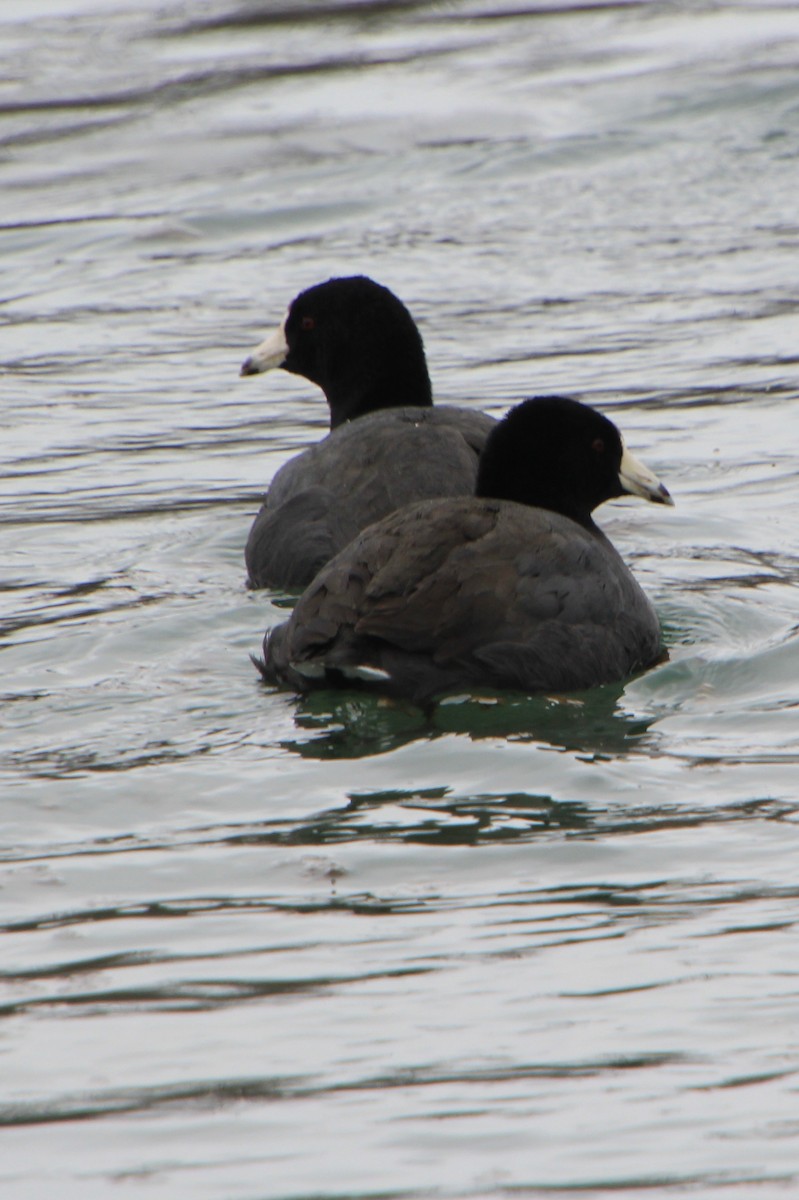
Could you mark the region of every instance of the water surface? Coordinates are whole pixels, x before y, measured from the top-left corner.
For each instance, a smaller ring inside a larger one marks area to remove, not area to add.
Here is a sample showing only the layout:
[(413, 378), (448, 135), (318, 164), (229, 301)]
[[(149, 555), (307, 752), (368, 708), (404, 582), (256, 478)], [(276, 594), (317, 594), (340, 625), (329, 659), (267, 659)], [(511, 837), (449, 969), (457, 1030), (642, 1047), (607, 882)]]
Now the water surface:
[[(799, 149), (799, 14), (792, 4), (579, 5), (463, 0), (445, 3), (44, 0), (36, 10), (9, 0), (0, 15), (2, 477), (0, 481), (2, 737), (0, 1183), (4, 1197), (252, 1197), (787, 1196), (799, 1185), (797, 1070), (799, 668), (796, 174)], [(568, 391), (608, 411), (676, 496), (674, 511), (612, 503), (599, 518), (659, 607), (671, 660), (632, 682), (576, 697), (455, 698), (430, 716), (355, 693), (298, 699), (262, 688), (248, 660), (267, 626), (285, 615), (286, 597), (246, 591), (242, 547), (262, 489), (288, 455), (324, 434), (326, 409), (314, 387), (292, 376), (238, 379), (239, 362), (300, 289), (333, 273), (366, 272), (399, 292), (421, 324), (437, 397), (497, 412), (534, 392)]]

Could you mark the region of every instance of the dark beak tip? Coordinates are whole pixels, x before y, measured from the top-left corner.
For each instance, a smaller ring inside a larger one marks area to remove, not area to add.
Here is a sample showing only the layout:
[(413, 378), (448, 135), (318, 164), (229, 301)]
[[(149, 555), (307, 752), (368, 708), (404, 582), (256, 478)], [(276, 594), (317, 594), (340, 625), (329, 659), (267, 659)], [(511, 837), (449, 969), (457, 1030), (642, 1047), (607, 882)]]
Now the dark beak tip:
[(251, 375), (257, 373), (253, 367), (251, 358), (247, 358), (242, 364), (239, 373), (240, 377)]

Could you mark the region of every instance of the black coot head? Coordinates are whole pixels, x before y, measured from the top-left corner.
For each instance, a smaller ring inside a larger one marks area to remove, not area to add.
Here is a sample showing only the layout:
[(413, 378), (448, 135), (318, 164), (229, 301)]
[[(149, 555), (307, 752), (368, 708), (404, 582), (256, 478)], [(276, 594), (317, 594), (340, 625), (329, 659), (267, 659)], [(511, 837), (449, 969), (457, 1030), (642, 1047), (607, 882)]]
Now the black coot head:
[(378, 409), (407, 405), (428, 406), (433, 403), (422, 338), (408, 309), (390, 290), (364, 276), (331, 278), (300, 293), (292, 302), (282, 324), (245, 360), (241, 373), (247, 375), (279, 367), (310, 380), (324, 390), (331, 410), (331, 427)]
[(393, 356), (397, 345), (410, 345), (423, 355), (422, 339), (407, 308), (390, 290), (363, 276), (332, 279), (305, 290), (291, 303), (285, 322), (285, 334), (288, 350), (283, 368), (302, 375), (323, 387), (332, 378), (348, 372), (354, 363), (381, 362), (386, 355)]
[(655, 476), (629, 453), (616, 426), (599, 412), (571, 398), (546, 396), (530, 399), (512, 409), (492, 432), (481, 457), (476, 488), (477, 495), (513, 501), (562, 513), (589, 528), (593, 527), (591, 511), (606, 500), (631, 493), (657, 503), (672, 504), (671, 496)]

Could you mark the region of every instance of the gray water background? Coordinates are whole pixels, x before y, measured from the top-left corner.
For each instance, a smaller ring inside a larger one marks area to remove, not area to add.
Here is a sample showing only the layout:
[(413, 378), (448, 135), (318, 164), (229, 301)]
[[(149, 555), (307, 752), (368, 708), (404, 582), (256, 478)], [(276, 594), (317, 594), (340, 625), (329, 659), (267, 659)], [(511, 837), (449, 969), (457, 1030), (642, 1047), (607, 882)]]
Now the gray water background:
[[(364, 1197), (789, 1197), (799, 1190), (799, 480), (799, 9), (792, 3), (535, 4), (518, 0), (328, 3), (276, 0), (4, 0), (0, 12), (0, 605), (0, 813), (0, 1195), (12, 1199)], [(312, 385), (285, 375), (239, 380), (238, 364), (300, 289), (334, 273), (368, 272), (404, 297), (423, 330), (437, 398), (501, 412), (524, 395), (560, 390), (601, 406), (675, 494), (674, 511), (616, 502), (599, 518), (659, 607), (671, 661), (630, 683), (579, 698), (453, 700), (432, 717), (353, 694), (298, 700), (261, 687), (247, 658), (288, 601), (244, 588), (243, 545), (260, 493), (285, 457), (324, 434), (326, 407)]]

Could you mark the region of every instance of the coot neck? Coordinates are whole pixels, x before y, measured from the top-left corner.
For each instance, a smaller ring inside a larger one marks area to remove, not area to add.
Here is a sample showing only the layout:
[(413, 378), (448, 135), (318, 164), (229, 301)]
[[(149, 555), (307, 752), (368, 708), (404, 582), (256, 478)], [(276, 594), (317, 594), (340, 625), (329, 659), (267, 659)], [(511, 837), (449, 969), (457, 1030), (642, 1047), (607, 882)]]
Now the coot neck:
[(350, 380), (337, 386), (331, 385), (324, 388), (330, 411), (330, 429), (375, 411), (406, 406), (430, 408), (433, 403), (432, 390), (424, 358), (420, 363), (415, 364), (405, 361), (385, 367), (374, 380)]
[(605, 538), (600, 529), (593, 520), (591, 508), (578, 497), (564, 496), (561, 491), (552, 491), (546, 487), (541, 478), (535, 480), (535, 472), (531, 471), (522, 484), (519, 479), (510, 480), (494, 466), (490, 453), (484, 452), (479, 465), (475, 493), (479, 497), (512, 501), (529, 507), (547, 510), (569, 518), (597, 537)]

